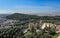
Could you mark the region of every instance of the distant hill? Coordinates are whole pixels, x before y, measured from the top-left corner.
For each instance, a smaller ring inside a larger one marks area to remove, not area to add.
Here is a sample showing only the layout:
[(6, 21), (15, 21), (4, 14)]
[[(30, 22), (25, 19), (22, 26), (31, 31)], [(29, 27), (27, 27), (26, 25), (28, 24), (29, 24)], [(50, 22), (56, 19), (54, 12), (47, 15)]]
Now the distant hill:
[(18, 13), (14, 13), (14, 14), (6, 16), (7, 19), (11, 19), (20, 20), (24, 20), (33, 19), (37, 19), (41, 17), (34, 15), (22, 14)]
[(30, 15), (26, 14), (14, 13), (14, 14), (6, 16), (7, 19), (11, 19), (20, 20), (25, 20), (32, 19), (36, 19), (47, 20), (60, 20), (60, 16), (42, 16)]
[[(30, 20), (34, 19), (33, 21), (36, 21), (36, 20), (39, 21), (41, 19), (44, 24), (44, 22), (48, 22), (49, 23), (50, 22), (51, 23), (59, 24), (60, 25), (60, 16), (36, 16), (36, 15), (20, 14), (20, 13), (15, 13), (11, 15), (6, 16), (7, 19), (20, 20), (20, 21), (30, 21)], [(37, 19), (35, 20), (35, 19)], [(27, 23), (25, 22), (25, 23)]]

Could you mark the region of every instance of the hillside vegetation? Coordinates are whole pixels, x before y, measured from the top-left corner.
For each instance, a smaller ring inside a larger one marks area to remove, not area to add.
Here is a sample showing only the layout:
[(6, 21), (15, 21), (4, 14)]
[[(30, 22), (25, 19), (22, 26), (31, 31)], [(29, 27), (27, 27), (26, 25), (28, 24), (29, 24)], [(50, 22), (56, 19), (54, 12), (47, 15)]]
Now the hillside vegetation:
[(5, 18), (10, 19), (14, 19), (18, 20), (27, 19), (33, 19), (40, 18), (42, 20), (60, 20), (60, 16), (43, 16), (31, 15), (25, 14), (15, 13), (11, 15), (9, 15)]
[(32, 19), (36, 19), (40, 17), (35, 15), (31, 15), (25, 14), (16, 13), (11, 15), (10, 15), (5, 18), (10, 19), (21, 20), (25, 20)]
[(7, 19), (10, 19), (23, 21), (35, 19), (38, 20), (42, 20), (43, 22), (47, 22), (51, 23), (60, 24), (60, 16), (42, 16), (32, 15), (24, 14), (17, 13), (10, 15), (6, 16)]
[[(4, 27), (3, 29), (0, 29), (0, 38), (57, 38), (59, 34), (56, 34), (56, 31), (55, 28), (50, 28), (50, 27), (48, 28), (47, 26), (45, 29), (41, 29), (41, 28), (35, 29), (33, 26), (31, 29), (28, 29), (28, 22), (31, 21), (33, 19), (34, 22), (37, 20), (38, 20), (38, 23), (39, 21), (42, 20), (42, 22), (46, 23), (45, 22), (51, 22), (51, 23), (60, 24), (60, 16), (36, 16), (36, 15), (19, 14), (19, 13), (15, 13), (15, 14), (13, 14), (6, 17), (7, 19), (20, 20), (20, 23), (18, 24), (13, 25), (9, 28), (6, 29)], [(27, 28), (28, 29), (27, 32), (25, 32)], [(40, 30), (37, 32), (37, 30)], [(46, 31), (48, 31), (47, 33)], [(21, 21), (22, 20), (22, 21)], [(27, 24), (26, 23), (27, 23)], [(24, 32), (25, 32), (25, 33)]]

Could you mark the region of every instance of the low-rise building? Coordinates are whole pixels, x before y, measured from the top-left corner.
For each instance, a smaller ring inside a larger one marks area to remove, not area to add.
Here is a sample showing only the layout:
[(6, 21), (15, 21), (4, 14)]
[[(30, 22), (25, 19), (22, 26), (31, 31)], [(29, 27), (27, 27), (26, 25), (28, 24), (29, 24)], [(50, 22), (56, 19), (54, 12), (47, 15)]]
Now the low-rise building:
[(56, 33), (60, 33), (60, 25), (57, 25), (56, 28)]
[(4, 19), (0, 19), (0, 27), (5, 27), (5, 25), (7, 29), (10, 25), (14, 25), (17, 21), (18, 23), (18, 20), (12, 20)]
[(49, 23), (43, 23), (43, 26), (42, 24), (41, 29), (43, 29), (47, 27), (51, 27), (52, 29), (52, 27), (55, 28), (57, 26), (55, 24)]

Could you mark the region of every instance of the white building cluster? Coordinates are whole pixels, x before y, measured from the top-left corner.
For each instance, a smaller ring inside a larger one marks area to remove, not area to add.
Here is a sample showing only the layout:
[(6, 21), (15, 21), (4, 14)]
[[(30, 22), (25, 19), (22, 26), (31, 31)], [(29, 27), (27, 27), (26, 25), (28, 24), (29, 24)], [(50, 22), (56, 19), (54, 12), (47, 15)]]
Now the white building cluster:
[(17, 22), (19, 21), (15, 20), (10, 20), (3, 18), (1, 18), (0, 21), (0, 28), (6, 27), (7, 28), (11, 25), (13, 25)]
[[(39, 22), (41, 23), (29, 23), (28, 27), (29, 29), (33, 28), (39, 28), (44, 29), (48, 27), (49, 28), (50, 27), (51, 28), (55, 28), (56, 32), (56, 33), (60, 33), (60, 25), (57, 25), (53, 23), (45, 23)], [(38, 30), (39, 29), (37, 29), (37, 30)]]

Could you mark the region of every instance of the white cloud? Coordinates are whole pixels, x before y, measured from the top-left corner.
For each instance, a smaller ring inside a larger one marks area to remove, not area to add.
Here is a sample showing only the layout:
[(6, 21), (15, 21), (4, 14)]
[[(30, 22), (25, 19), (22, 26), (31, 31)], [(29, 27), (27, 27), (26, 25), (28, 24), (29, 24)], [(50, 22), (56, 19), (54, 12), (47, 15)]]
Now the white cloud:
[(54, 12), (58, 12), (55, 10), (53, 10), (53, 8), (46, 6), (37, 6), (39, 7), (35, 6), (15, 6), (9, 9), (0, 9), (0, 14), (7, 14), (18, 13), (16, 12), (21, 13), (34, 14), (39, 14), (41, 13), (48, 14), (46, 13), (50, 14), (51, 13), (52, 14)]
[(47, 6), (15, 6), (12, 8), (18, 9), (22, 8), (26, 9), (29, 8), (33, 9), (35, 8), (38, 9), (36, 8), (41, 9), (51, 9), (51, 7)]
[(39, 14), (41, 13), (44, 14), (42, 13), (47, 14), (51, 14), (57, 11), (55, 10), (20, 10), (12, 9), (10, 10), (0, 10), (0, 14), (7, 14), (18, 13), (22, 13), (33, 14)]

